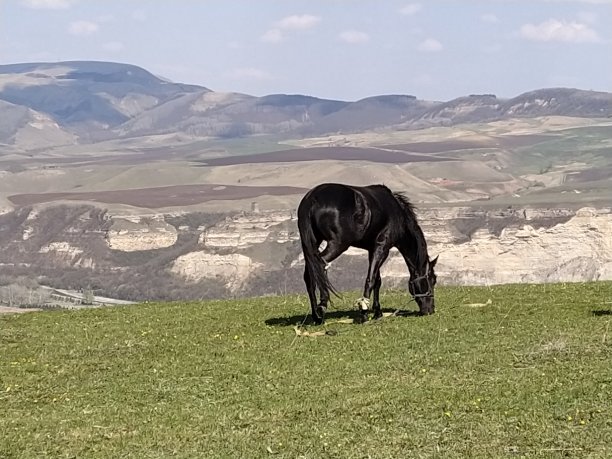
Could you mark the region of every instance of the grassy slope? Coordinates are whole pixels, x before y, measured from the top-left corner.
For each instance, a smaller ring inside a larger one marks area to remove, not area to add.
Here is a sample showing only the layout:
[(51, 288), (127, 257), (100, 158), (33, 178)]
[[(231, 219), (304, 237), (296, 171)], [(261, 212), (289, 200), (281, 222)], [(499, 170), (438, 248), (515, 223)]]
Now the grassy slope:
[[(363, 325), (329, 323), (326, 328), (338, 334), (318, 337), (296, 337), (292, 325), (301, 323), (307, 308), (304, 296), (195, 303), (154, 304), (73, 312), (44, 312), (0, 317), (0, 457), (138, 457), (341, 457), (610, 457), (612, 453), (612, 332), (609, 328), (612, 283), (438, 289), (438, 314), (425, 318), (410, 316), (388, 318)], [(405, 306), (406, 294), (390, 292), (384, 295), (384, 307)], [(351, 294), (336, 304), (336, 310), (350, 310)], [(490, 300), (490, 306), (470, 307), (465, 304)]]

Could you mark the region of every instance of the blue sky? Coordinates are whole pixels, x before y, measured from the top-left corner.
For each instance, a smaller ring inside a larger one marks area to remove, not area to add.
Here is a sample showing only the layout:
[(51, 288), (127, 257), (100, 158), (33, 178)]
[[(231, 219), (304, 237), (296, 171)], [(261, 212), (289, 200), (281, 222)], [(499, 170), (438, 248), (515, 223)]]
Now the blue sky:
[(612, 0), (433, 0), (417, 2), (388, 0), (75, 0), (0, 0), (0, 63), (75, 60), (105, 60), (135, 64), (174, 81), (203, 85), (216, 91), (233, 91), (256, 95), (278, 93), (301, 94), (351, 101), (378, 94), (412, 94), (424, 99), (445, 100), (473, 93), (493, 93), (506, 98), (534, 89), (561, 86), (612, 92)]

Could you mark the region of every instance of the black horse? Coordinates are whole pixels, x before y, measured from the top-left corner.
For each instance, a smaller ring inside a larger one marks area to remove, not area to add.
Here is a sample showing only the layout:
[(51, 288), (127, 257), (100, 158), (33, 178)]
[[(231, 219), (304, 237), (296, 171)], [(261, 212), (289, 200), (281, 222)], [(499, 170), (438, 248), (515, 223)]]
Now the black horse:
[[(357, 301), (363, 322), (367, 319), (370, 294), (373, 293), (374, 318), (380, 318), (382, 314), (379, 299), (381, 282), (380, 269), (391, 248), (396, 247), (403, 256), (410, 272), (409, 291), (416, 301), (423, 316), (435, 312), (434, 291), (436, 280), (434, 269), (437, 259), (430, 260), (425, 239), (416, 217), (413, 206), (403, 194), (393, 192), (383, 185), (374, 185), (362, 187), (331, 183), (325, 183), (317, 186), (308, 192), (301, 201), (298, 208), (298, 224), (305, 264), (304, 278), (311, 305), (313, 319), (316, 324), (322, 324), (331, 293), (338, 294), (327, 277), (327, 265), (352, 246), (367, 250), (369, 255), (369, 267), (362, 298)], [(327, 243), (323, 251), (318, 251), (323, 240)], [(317, 305), (316, 288), (320, 294), (320, 300)]]

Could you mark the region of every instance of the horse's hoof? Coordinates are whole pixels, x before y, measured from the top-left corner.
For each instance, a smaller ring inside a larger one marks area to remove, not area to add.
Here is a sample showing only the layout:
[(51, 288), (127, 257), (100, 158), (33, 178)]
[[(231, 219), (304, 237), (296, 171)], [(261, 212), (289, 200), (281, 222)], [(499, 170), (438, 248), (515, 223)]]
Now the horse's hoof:
[(368, 322), (368, 317), (369, 316), (360, 314), (359, 316), (354, 319), (354, 322), (357, 324), (363, 324), (367, 322)]
[(315, 325), (322, 325), (324, 320), (323, 318), (314, 316), (312, 318)]
[(370, 305), (370, 301), (368, 298), (362, 297), (358, 299), (357, 299), (355, 303), (355, 304), (359, 309), (361, 311), (368, 311)]
[(323, 306), (318, 305), (315, 309), (315, 315), (313, 315), (313, 319), (315, 323), (315, 324), (320, 325), (324, 322), (324, 318), (326, 310), (327, 309)]
[(373, 316), (373, 319), (378, 320), (376, 319), (381, 319), (383, 316), (382, 312), (380, 311), (376, 311)]

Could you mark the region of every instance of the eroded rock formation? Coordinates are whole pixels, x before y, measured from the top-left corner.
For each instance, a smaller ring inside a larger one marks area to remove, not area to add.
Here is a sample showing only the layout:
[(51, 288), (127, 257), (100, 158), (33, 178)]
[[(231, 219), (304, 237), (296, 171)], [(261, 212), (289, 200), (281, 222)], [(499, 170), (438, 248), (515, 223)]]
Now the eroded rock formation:
[[(612, 214), (609, 209), (584, 208), (577, 211), (566, 209), (511, 209), (488, 211), (463, 208), (421, 210), (420, 221), (428, 241), (431, 256), (439, 255), (438, 274), (440, 282), (450, 284), (483, 285), (506, 283), (580, 281), (612, 279)], [(174, 261), (171, 271), (191, 282), (204, 278), (219, 278), (233, 290), (239, 290), (245, 286), (254, 270), (280, 271), (288, 269), (301, 270), (303, 265), (295, 216), (292, 212), (259, 212), (239, 214), (202, 230), (198, 242), (198, 250), (184, 255)], [(400, 281), (408, 275), (402, 257), (393, 250), (383, 269), (383, 278)], [(125, 233), (123, 250), (143, 250), (142, 234), (147, 228)], [(366, 262), (366, 252), (352, 248), (342, 256)], [(172, 231), (162, 230), (166, 232), (149, 232), (147, 237), (159, 236), (158, 247), (172, 242), (165, 236)], [(119, 249), (119, 245), (113, 243), (113, 248)]]

